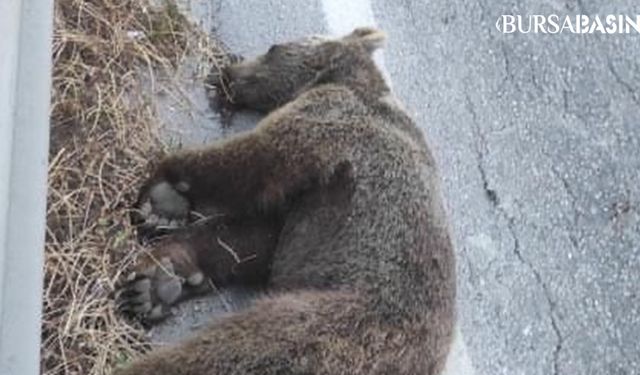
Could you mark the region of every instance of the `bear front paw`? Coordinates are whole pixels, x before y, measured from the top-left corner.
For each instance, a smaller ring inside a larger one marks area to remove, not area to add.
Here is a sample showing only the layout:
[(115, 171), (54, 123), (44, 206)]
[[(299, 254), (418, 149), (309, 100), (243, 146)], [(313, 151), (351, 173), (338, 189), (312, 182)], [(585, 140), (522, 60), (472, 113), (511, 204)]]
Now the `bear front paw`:
[[(233, 96), (230, 88), (231, 84), (229, 77), (226, 73), (227, 68), (213, 67), (208, 76), (205, 83), (205, 87), (209, 103), (211, 109), (220, 114), (220, 119), (223, 127), (229, 127), (231, 124), (231, 119), (235, 111)], [(244, 59), (241, 55), (229, 54), (229, 65), (237, 64)]]
[(171, 312), (171, 307), (185, 297), (206, 286), (204, 274), (195, 268), (188, 271), (181, 270), (179, 265), (175, 265), (169, 257), (163, 257), (162, 259), (147, 263), (128, 275), (116, 289), (115, 295), (116, 305), (119, 312), (136, 319), (147, 325), (155, 323), (169, 316)]
[(145, 232), (161, 232), (178, 228), (186, 224), (189, 216), (191, 206), (189, 200), (178, 190), (181, 186), (174, 187), (165, 180), (152, 186), (140, 197), (134, 222)]

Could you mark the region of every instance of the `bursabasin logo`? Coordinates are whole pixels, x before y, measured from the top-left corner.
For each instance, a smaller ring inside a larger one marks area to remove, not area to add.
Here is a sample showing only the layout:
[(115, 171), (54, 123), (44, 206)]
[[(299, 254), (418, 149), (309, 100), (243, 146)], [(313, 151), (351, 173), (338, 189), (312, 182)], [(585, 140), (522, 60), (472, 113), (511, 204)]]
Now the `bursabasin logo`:
[(636, 33), (640, 34), (640, 15), (607, 15), (603, 16), (595, 15), (573, 15), (561, 16), (554, 14), (549, 15), (503, 15), (498, 18), (495, 25), (498, 31), (505, 34), (519, 33), (562, 34), (560, 33), (589, 34), (597, 33), (604, 34), (627, 34)]

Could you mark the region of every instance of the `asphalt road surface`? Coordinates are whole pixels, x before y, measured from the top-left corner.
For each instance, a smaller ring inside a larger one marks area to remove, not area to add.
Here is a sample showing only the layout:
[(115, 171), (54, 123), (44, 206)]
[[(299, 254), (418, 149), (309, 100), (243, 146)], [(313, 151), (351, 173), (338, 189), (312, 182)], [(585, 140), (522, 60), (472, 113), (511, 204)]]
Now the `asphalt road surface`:
[[(217, 0), (190, 2), (190, 9), (203, 26), (214, 31), (233, 51), (250, 57), (267, 49), (270, 44), (310, 34), (343, 34), (358, 26), (375, 25), (388, 32), (388, 47), (377, 57), (391, 81), (395, 93), (414, 116), (435, 153), (444, 183), (443, 189), (456, 240), (459, 276), (459, 322), (461, 334), (448, 374), (511, 375), (640, 374), (640, 35), (501, 34), (494, 25), (502, 14), (540, 14), (577, 15), (640, 14), (638, 1), (549, 0), (545, 1), (443, 0), (431, 1), (351, 0)], [(202, 120), (191, 122), (182, 135), (186, 144), (216, 138), (223, 134), (204, 105)], [(210, 310), (230, 308), (224, 299), (207, 305)], [(246, 129), (256, 118), (247, 115), (238, 120)]]

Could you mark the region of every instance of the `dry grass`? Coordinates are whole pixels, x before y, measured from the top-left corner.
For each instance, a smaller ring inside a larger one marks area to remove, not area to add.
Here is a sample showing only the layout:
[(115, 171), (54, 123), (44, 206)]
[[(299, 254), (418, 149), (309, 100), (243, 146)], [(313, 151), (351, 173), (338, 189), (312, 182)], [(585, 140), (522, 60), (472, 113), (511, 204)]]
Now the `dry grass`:
[(171, 77), (185, 56), (199, 55), (207, 64), (224, 62), (224, 52), (196, 30), (170, 5), (152, 8), (143, 0), (57, 0), (55, 6), (55, 30), (53, 56), (52, 138), (50, 154), (42, 345), (42, 374), (106, 374), (114, 367), (148, 348), (143, 330), (131, 326), (114, 312), (114, 305), (109, 296), (119, 275), (140, 250), (129, 222), (127, 209), (131, 206), (136, 190), (149, 168), (149, 161), (157, 160), (164, 148), (157, 135), (159, 120), (153, 110), (153, 97), (143, 83), (160, 76)]

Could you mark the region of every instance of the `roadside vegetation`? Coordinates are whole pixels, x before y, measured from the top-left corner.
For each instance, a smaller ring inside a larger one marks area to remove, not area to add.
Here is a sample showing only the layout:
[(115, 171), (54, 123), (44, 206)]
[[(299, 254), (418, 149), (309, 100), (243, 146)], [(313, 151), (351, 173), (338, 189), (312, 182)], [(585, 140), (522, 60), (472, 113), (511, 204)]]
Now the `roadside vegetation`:
[(48, 375), (69, 374), (97, 375), (110, 373), (112, 368), (149, 349), (149, 344), (143, 330), (120, 317), (110, 296), (117, 279), (143, 249), (138, 244), (127, 213), (135, 198), (135, 192), (149, 169), (149, 164), (164, 153), (165, 147), (157, 132), (162, 122), (154, 109), (153, 82), (161, 77), (178, 91), (180, 83), (175, 74), (177, 68), (186, 58), (196, 56), (203, 67), (221, 66), (227, 58), (222, 48), (184, 18), (173, 3), (152, 6), (148, 1), (131, 0), (55, 0), (53, 75), (45, 272), (43, 304), (41, 372)]

